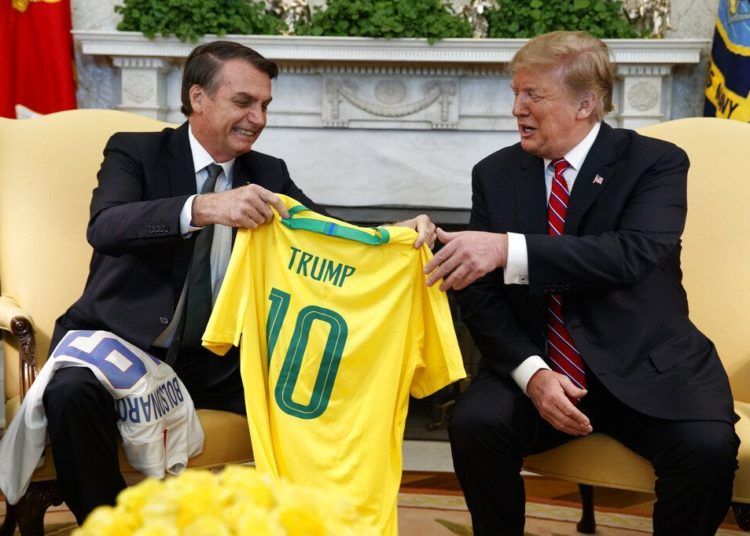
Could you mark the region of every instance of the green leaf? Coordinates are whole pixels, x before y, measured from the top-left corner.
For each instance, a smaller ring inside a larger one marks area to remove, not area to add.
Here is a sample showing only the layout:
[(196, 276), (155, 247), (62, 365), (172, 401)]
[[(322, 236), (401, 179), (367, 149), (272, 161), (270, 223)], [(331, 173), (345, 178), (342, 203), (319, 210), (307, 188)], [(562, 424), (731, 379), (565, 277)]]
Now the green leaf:
[(626, 38), (638, 36), (638, 31), (626, 20), (622, 10), (622, 0), (573, 0), (573, 2), (548, 2), (540, 0), (533, 0), (526, 2), (515, 0), (497, 0), (497, 7), (486, 11), (489, 26), (488, 33), (489, 37), (499, 38), (516, 37), (531, 37), (552, 30), (562, 29), (569, 30), (584, 30), (595, 36), (609, 38)]
[[(471, 37), (472, 31), (468, 21), (445, 0), (329, 0), (325, 6), (314, 6), (310, 22), (296, 28), (297, 35), (347, 35), (377, 37), (426, 37), (429, 42), (448, 37)], [(207, 33), (276, 34), (286, 28), (285, 23), (266, 9), (262, 0), (121, 0), (122, 4), (114, 5), (114, 11), (123, 17), (117, 29), (142, 31), (148, 37), (176, 35), (181, 40), (196, 40)], [(552, 2), (544, 0), (497, 0), (497, 8), (486, 11), (490, 37), (528, 37), (553, 29), (581, 29), (602, 37), (636, 37), (639, 33), (633, 25), (629, 24), (622, 13), (622, 0), (574, 0), (570, 2)]]

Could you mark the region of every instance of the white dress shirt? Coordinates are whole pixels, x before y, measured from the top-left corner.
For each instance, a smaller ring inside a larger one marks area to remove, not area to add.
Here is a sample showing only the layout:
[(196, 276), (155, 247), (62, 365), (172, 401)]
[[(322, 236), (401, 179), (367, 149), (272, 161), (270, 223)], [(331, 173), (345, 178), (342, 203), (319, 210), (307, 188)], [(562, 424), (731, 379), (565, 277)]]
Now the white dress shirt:
[[(513, 284), (528, 285), (528, 253), (525, 235), (508, 232), (508, 244), (507, 265), (504, 271), (504, 283), (508, 285)], [(601, 123), (597, 122), (584, 139), (563, 157), (570, 164), (563, 174), (570, 193), (578, 174), (599, 132)], [(533, 375), (540, 369), (549, 367), (540, 355), (531, 355), (510, 373), (514, 380), (525, 393), (528, 382)], [(554, 176), (554, 170), (549, 159), (544, 159), (545, 181), (547, 200), (550, 196), (552, 181)]]
[[(224, 225), (214, 224), (214, 232), (212, 242), (210, 258), (212, 298), (212, 304), (215, 302), (229, 263), (232, 246), (232, 228)], [(207, 166), (215, 162), (211, 156), (195, 137), (192, 132), (192, 128), (189, 124), (188, 135), (193, 161), (197, 191), (200, 192), (208, 176)], [(186, 289), (184, 285), (172, 321), (167, 327), (156, 339), (152, 345), (169, 349), (185, 305)], [(180, 215), (180, 231), (184, 238), (190, 237), (192, 233), (203, 228), (192, 225), (192, 207), (194, 199), (198, 194), (189, 197), (183, 206)], [(231, 189), (235, 159), (217, 164), (223, 169), (216, 181), (214, 192), (222, 192)]]
[[(232, 227), (214, 223), (214, 232), (213, 236), (210, 261), (211, 269), (212, 300), (215, 302), (230, 259), (232, 246)], [(208, 172), (205, 168), (215, 161), (193, 135), (191, 126), (189, 128), (188, 135), (193, 158), (194, 168), (196, 176), (196, 188), (199, 193), (208, 177)], [(222, 192), (231, 189), (235, 159), (220, 163), (216, 163), (224, 170), (217, 179), (214, 192)], [(182, 234), (187, 237), (193, 232), (203, 228), (192, 225), (192, 206), (195, 195), (187, 199), (180, 216), (180, 225)]]

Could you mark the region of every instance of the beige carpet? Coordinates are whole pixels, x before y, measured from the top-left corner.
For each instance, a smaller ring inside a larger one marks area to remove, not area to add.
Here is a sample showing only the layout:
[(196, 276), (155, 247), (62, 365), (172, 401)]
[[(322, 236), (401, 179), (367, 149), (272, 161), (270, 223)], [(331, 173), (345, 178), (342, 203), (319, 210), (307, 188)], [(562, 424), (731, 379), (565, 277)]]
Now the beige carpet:
[[(471, 535), (470, 519), (463, 497), (455, 495), (439, 495), (419, 493), (400, 493), (399, 498), (399, 530), (401, 536), (432, 536)], [(559, 536), (578, 535), (575, 526), (580, 516), (580, 510), (574, 507), (534, 502), (527, 502), (526, 536)], [(596, 511), (597, 536), (623, 536), (651, 534), (651, 521), (649, 517), (608, 512)], [(45, 520), (46, 532), (47, 536), (69, 536), (75, 527), (70, 513), (63, 507), (54, 507), (49, 511)], [(722, 529), (716, 534), (720, 536), (741, 535), (740, 530)], [(0, 502), (0, 515), (4, 514), (5, 504)]]
[[(469, 515), (462, 496), (401, 493), (399, 497), (399, 527), (401, 536), (415, 536), (468, 535), (472, 534)], [(525, 533), (529, 536), (557, 536), (578, 535), (576, 524), (580, 517), (580, 508), (533, 502), (528, 502), (526, 510), (527, 517)], [(596, 511), (597, 536), (621, 536), (648, 534), (652, 532), (650, 517)], [(740, 530), (720, 529), (718, 536), (741, 535)]]
[[(471, 535), (471, 521), (461, 492), (446, 491), (434, 493), (424, 492), (404, 491), (399, 494), (399, 532), (401, 536), (430, 536)], [(575, 527), (580, 517), (579, 507), (558, 504), (565, 501), (559, 501), (531, 498), (526, 506), (526, 536), (563, 536), (579, 534)], [(614, 507), (596, 511), (597, 536), (625, 536), (651, 534), (651, 518), (647, 516), (618, 513)], [(68, 536), (76, 526), (71, 513), (62, 505), (50, 508), (45, 519), (45, 533), (50, 536)], [(723, 528), (716, 534), (720, 536), (741, 535), (741, 531), (729, 528)], [(4, 518), (6, 504), (0, 499), (0, 519)]]

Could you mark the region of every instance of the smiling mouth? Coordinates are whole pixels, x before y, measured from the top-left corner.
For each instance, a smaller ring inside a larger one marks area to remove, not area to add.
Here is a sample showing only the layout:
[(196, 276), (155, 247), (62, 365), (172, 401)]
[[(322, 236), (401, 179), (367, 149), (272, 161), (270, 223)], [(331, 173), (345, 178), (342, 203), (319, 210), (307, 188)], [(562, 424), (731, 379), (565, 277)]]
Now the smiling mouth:
[(244, 129), (240, 127), (234, 127), (232, 128), (233, 132), (234, 132), (246, 137), (251, 137), (255, 136), (257, 132), (256, 130), (252, 130)]

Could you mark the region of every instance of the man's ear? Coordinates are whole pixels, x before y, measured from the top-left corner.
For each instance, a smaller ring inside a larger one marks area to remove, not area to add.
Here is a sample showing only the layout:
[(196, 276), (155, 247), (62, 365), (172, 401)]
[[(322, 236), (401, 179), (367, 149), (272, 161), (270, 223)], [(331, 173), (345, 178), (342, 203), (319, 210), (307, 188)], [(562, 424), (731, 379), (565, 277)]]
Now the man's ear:
[(189, 96), (192, 109), (194, 113), (200, 113), (207, 97), (205, 90), (200, 86), (194, 83), (189, 90)]
[(577, 119), (586, 119), (590, 117), (595, 114), (597, 99), (595, 95), (591, 92), (586, 92), (579, 97), (578, 102), (578, 107), (576, 113)]

